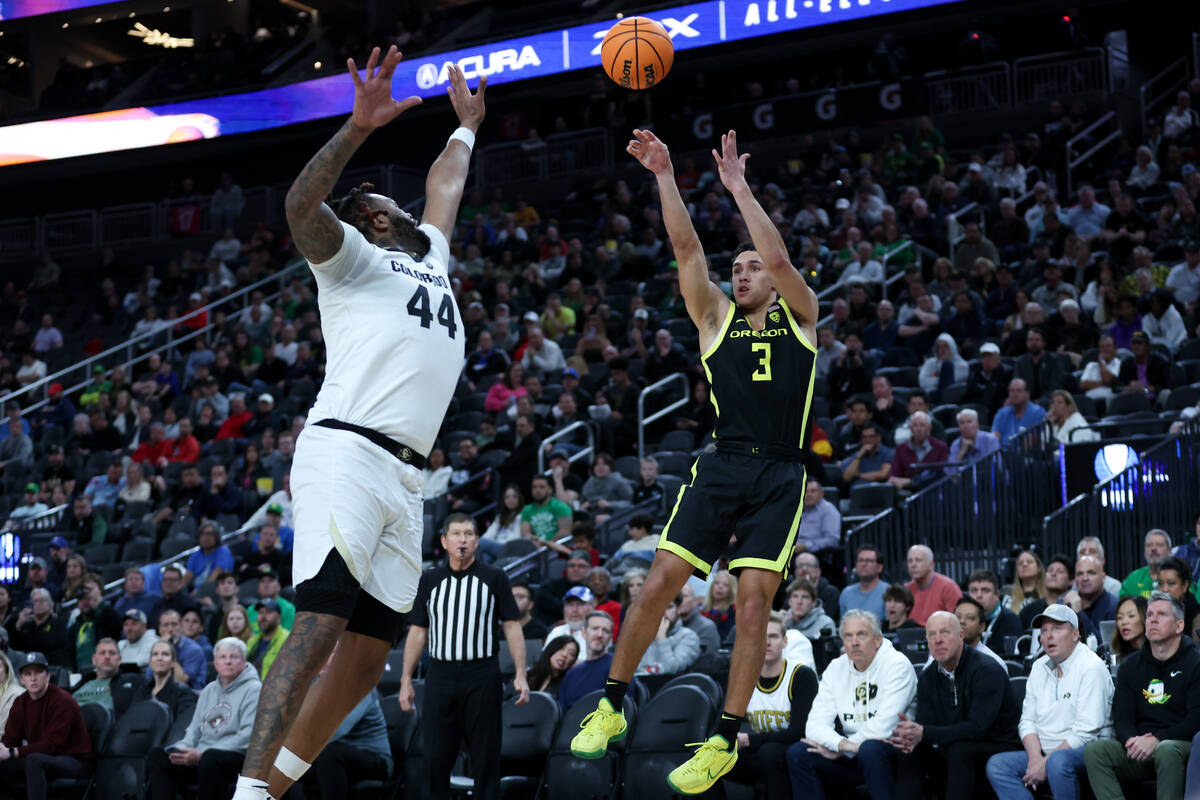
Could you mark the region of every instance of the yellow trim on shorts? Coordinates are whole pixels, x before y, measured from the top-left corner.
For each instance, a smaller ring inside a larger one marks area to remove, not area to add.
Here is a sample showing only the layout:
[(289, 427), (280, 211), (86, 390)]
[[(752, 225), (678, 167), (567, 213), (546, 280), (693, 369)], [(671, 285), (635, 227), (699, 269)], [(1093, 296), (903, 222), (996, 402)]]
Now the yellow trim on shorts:
[[(785, 571), (793, 549), (804, 507), (802, 496), (798, 505), (784, 546), (779, 556), (774, 561), (760, 558), (741, 558), (732, 560), (729, 565), (730, 569), (747, 567), (756, 568), (782, 573)], [(807, 471), (804, 470), (804, 481), (801, 486), (806, 485)]]
[[(667, 539), (670, 528), (683, 499), (685, 489), (689, 488), (691, 484), (685, 484), (680, 486), (676, 501), (670, 516), (659, 537), (659, 543), (656, 549), (666, 550), (678, 556), (706, 575), (711, 571), (712, 565), (702, 560), (688, 549)], [(692, 483), (694, 483), (697, 475), (698, 456), (691, 467)]]

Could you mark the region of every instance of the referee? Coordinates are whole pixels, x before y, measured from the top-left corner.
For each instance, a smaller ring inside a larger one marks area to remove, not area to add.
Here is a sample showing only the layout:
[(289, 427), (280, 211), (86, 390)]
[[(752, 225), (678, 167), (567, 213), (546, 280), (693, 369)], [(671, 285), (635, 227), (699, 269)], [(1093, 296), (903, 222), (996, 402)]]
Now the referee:
[(529, 691), (525, 673), (525, 649), (519, 611), (504, 571), (474, 560), (479, 538), (473, 518), (456, 512), (448, 517), (440, 540), (449, 562), (421, 574), (415, 602), (409, 616), (410, 628), (405, 647), (400, 699), (401, 708), (408, 713), (414, 710), (413, 672), (428, 642), (431, 659), (425, 683), (422, 726), (429, 792), (431, 800), (448, 800), (451, 773), (461, 739), (466, 739), (474, 781), (474, 797), (496, 800), (500, 797), (500, 776), (502, 680), (497, 659), (501, 626), (516, 668), (514, 682), (519, 704), (527, 703)]

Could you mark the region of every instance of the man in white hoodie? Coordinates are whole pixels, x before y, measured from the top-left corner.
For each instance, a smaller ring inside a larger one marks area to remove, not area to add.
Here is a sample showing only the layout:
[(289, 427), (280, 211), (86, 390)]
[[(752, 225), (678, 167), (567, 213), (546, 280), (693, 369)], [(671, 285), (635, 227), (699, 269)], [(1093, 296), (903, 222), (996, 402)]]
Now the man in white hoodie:
[[(872, 800), (891, 800), (896, 763), (902, 752), (886, 741), (903, 714), (912, 715), (918, 685), (911, 661), (883, 638), (878, 618), (869, 611), (854, 609), (843, 614), (840, 631), (845, 652), (827, 666), (807, 720), (805, 739), (789, 747), (786, 756), (794, 796), (822, 800), (826, 795), (823, 785), (855, 787), (865, 782)], [(840, 720), (842, 734), (834, 726)]]
[(1034, 627), (1041, 631), (1040, 641), (1046, 653), (1035, 662), (1029, 676), (1018, 729), (1024, 750), (997, 754), (989, 759), (986, 770), (989, 782), (1000, 800), (1025, 800), (1033, 797), (1032, 791), (1048, 783), (1055, 800), (1072, 800), (1080, 797), (1080, 779), (1085, 773), (1083, 753), (1085, 743), (1111, 735), (1111, 713), (1114, 685), (1106, 664), (1086, 646), (1080, 646), (1079, 621), (1077, 614), (1067, 605), (1052, 604), (1033, 620)]

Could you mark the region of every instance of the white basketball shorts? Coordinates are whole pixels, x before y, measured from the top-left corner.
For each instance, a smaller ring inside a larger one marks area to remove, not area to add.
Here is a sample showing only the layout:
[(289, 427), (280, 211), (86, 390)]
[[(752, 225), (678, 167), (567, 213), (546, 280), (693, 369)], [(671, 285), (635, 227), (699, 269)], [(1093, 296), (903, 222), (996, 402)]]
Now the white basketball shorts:
[(336, 549), (361, 587), (370, 595), (399, 613), (411, 610), (420, 576), (423, 529), (422, 473), (356, 433), (310, 425), (304, 428), (297, 441), (291, 474), (291, 487), (294, 517), (293, 581), (297, 585), (317, 574), (332, 549)]

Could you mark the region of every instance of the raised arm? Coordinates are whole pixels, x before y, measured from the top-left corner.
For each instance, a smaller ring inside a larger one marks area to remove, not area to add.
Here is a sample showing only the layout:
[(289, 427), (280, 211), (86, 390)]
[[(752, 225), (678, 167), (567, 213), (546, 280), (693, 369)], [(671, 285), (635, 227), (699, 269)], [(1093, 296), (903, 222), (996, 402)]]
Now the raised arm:
[(700, 331), (702, 340), (707, 332), (711, 336), (716, 334), (730, 301), (709, 279), (707, 263), (704, 252), (676, 183), (668, 147), (650, 131), (635, 129), (626, 150), (655, 175), (658, 184), (663, 220), (677, 261), (680, 289), (689, 315)]
[(713, 150), (721, 181), (733, 197), (746, 224), (755, 248), (773, 279), (776, 290), (792, 310), (811, 343), (816, 344), (816, 324), (819, 314), (817, 297), (801, 274), (792, 264), (785, 244), (773, 222), (754, 196), (745, 177), (745, 164), (750, 154), (737, 155), (736, 131), (731, 130), (722, 137), (721, 151)]
[[(451, 137), (427, 175), (425, 207), (422, 222), (432, 224), (439, 229), (448, 241), (452, 240), (457, 215), (468, 172), (475, 134), (485, 115), (484, 97), (487, 81), (486, 77), (481, 78), (476, 92), (471, 94), (462, 71), (452, 64), (447, 67), (449, 79), (448, 94), (461, 126), (470, 132)], [(470, 144), (457, 136), (470, 138)]]
[(308, 163), (293, 183), (286, 196), (285, 207), (289, 227), (298, 250), (311, 263), (323, 263), (337, 253), (343, 241), (343, 229), (335, 214), (325, 202), (349, 159), (373, 130), (386, 124), (408, 109), (420, 103), (422, 99), (414, 96), (401, 101), (394, 100), (391, 95), (392, 75), (402, 56), (394, 45), (379, 64), (380, 49), (376, 47), (371, 52), (365, 70), (366, 78), (361, 77), (352, 57), (347, 63), (354, 85), (355, 98), (352, 115), (339, 130)]

